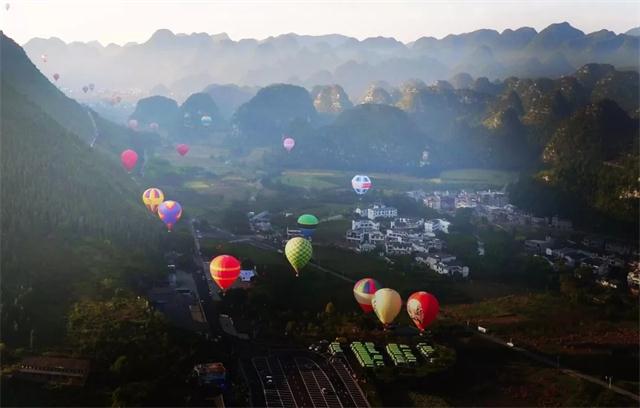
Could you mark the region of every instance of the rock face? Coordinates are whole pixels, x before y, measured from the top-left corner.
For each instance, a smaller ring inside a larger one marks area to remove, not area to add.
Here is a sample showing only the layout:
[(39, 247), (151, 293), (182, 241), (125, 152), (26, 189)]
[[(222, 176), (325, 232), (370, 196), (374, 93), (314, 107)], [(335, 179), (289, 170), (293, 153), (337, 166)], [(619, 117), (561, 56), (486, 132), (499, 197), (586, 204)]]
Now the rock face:
[(268, 144), (277, 140), (288, 131), (293, 122), (312, 123), (316, 120), (317, 114), (310, 95), (306, 89), (298, 86), (283, 84), (274, 84), (261, 89), (251, 100), (239, 107), (232, 120), (244, 137), (251, 139), (260, 144)]
[(383, 88), (379, 86), (375, 85), (371, 85), (367, 90), (361, 100), (361, 103), (366, 104), (376, 104), (391, 105), (393, 104), (393, 100), (390, 94)]
[(179, 110), (177, 102), (175, 100), (162, 96), (153, 96), (141, 99), (137, 103), (134, 113), (131, 115), (131, 119), (135, 119), (144, 124), (156, 123), (162, 126), (172, 126), (179, 116)]
[(314, 100), (313, 103), (316, 110), (320, 113), (338, 114), (349, 108), (353, 107), (353, 105), (346, 93), (341, 86), (333, 84), (335, 85), (317, 86), (312, 90), (311, 95)]

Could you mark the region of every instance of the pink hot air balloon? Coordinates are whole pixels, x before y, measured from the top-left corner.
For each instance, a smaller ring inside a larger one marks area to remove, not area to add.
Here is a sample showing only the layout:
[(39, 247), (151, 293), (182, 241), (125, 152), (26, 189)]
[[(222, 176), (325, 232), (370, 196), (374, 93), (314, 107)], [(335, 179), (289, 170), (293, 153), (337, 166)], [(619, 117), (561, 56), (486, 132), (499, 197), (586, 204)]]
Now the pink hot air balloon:
[(53, 76), (54, 80), (57, 81), (59, 80), (60, 76), (58, 73), (54, 73)]
[(176, 151), (182, 156), (185, 156), (188, 152), (190, 148), (189, 147), (188, 145), (184, 144), (180, 144), (176, 147)]
[(150, 131), (151, 130), (155, 132), (158, 131), (159, 127), (158, 123), (154, 122), (153, 122), (149, 124)]
[(134, 150), (128, 149), (121, 153), (121, 162), (124, 168), (129, 172), (131, 172), (136, 165), (138, 159), (138, 155)]
[(135, 119), (130, 119), (128, 122), (128, 127), (133, 130), (137, 130), (138, 126), (138, 121)]
[(295, 141), (294, 139), (290, 137), (286, 137), (283, 141), (283, 146), (289, 153), (295, 146)]

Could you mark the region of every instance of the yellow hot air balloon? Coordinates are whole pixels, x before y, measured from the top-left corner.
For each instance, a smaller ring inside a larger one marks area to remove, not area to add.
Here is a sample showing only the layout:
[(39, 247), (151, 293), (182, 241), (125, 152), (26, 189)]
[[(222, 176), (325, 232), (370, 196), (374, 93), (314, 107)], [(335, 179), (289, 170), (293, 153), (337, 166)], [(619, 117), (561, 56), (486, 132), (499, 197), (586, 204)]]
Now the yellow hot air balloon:
[(301, 237), (294, 237), (288, 241), (285, 247), (285, 255), (296, 272), (296, 276), (298, 276), (301, 269), (308, 263), (312, 256), (312, 246), (309, 241)]
[(142, 199), (145, 205), (152, 213), (156, 213), (158, 207), (164, 200), (164, 194), (160, 189), (156, 188), (149, 188), (142, 194)]
[(371, 304), (375, 313), (385, 328), (390, 325), (400, 312), (402, 305), (402, 300), (398, 292), (389, 288), (383, 288), (376, 291), (371, 302)]

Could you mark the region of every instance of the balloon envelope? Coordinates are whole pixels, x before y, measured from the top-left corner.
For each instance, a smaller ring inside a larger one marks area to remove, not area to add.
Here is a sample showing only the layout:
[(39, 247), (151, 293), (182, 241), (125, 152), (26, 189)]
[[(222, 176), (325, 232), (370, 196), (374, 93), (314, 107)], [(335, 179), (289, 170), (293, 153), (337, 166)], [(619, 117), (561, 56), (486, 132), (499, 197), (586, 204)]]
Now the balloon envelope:
[(58, 80), (60, 76), (58, 73), (54, 73), (53, 76), (54, 80), (57, 81), (58, 81)]
[(89, 88), (87, 86), (83, 86), (82, 89), (85, 94), (87, 92)]
[(308, 239), (313, 235), (318, 224), (318, 219), (314, 215), (308, 214), (304, 214), (299, 217), (297, 221), (298, 227), (301, 231), (304, 237)]
[(285, 254), (288, 260), (296, 272), (296, 276), (298, 276), (301, 269), (308, 263), (312, 256), (312, 246), (310, 242), (304, 238), (300, 237), (294, 237), (288, 241), (285, 247)]
[(150, 130), (155, 131), (156, 131), (160, 128), (159, 127), (158, 123), (154, 122), (150, 123), (149, 126)]
[(189, 147), (188, 145), (184, 144), (180, 144), (176, 147), (176, 151), (182, 156), (185, 156), (188, 152), (190, 148)]
[(138, 155), (134, 150), (128, 149), (121, 153), (121, 162), (124, 168), (129, 172), (134, 168), (136, 164), (138, 159)]
[(178, 202), (169, 200), (170, 201), (165, 201), (158, 207), (157, 211), (160, 218), (165, 224), (170, 232), (171, 231), (176, 222), (179, 220), (182, 214), (182, 207)]
[(142, 196), (142, 200), (145, 205), (152, 213), (156, 213), (159, 205), (164, 201), (164, 194), (160, 189), (156, 188), (150, 188), (145, 190)]
[(402, 300), (397, 291), (387, 288), (383, 288), (375, 292), (371, 302), (372, 307), (379, 320), (386, 326), (392, 323), (399, 313), (402, 306)]
[(354, 285), (353, 292), (355, 298), (362, 310), (366, 313), (373, 311), (373, 308), (371, 304), (374, 295), (377, 290), (381, 289), (381, 285), (373, 279), (369, 278), (365, 278), (360, 280)]
[(433, 295), (427, 292), (422, 291), (411, 294), (407, 301), (407, 310), (408, 314), (420, 331), (424, 331), (425, 328), (434, 321), (439, 311), (439, 302)]
[(356, 193), (356, 194), (361, 195), (365, 194), (372, 186), (372, 183), (369, 177), (365, 175), (355, 175), (352, 180), (352, 187)]
[(138, 121), (135, 119), (130, 119), (128, 122), (128, 127), (131, 129), (136, 130), (138, 126)]
[(210, 264), (210, 273), (212, 278), (220, 288), (224, 291), (230, 287), (237, 279), (240, 274), (241, 264), (239, 260), (232, 256), (228, 255), (220, 255), (213, 259)]
[(92, 92), (95, 88), (95, 84), (91, 83), (89, 84), (89, 88)]
[(288, 137), (283, 140), (283, 146), (289, 153), (295, 146), (295, 141), (293, 138), (289, 137)]
[(203, 126), (210, 126), (212, 122), (212, 118), (209, 116), (202, 116), (201, 118), (201, 122)]

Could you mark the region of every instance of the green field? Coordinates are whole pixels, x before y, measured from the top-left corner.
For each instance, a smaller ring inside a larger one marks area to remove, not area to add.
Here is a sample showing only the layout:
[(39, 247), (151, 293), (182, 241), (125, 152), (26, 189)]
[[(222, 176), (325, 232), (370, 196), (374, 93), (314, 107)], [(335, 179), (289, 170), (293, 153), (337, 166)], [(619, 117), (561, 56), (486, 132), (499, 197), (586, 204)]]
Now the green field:
[[(374, 188), (393, 192), (419, 189), (430, 190), (452, 187), (501, 188), (517, 179), (517, 173), (498, 170), (474, 169), (460, 169), (444, 171), (436, 178), (422, 178), (399, 174), (377, 173), (368, 173), (373, 183)], [(285, 185), (293, 187), (311, 189), (319, 189), (350, 188), (350, 181), (354, 174), (353, 172), (325, 170), (292, 170), (284, 172), (277, 180)]]

